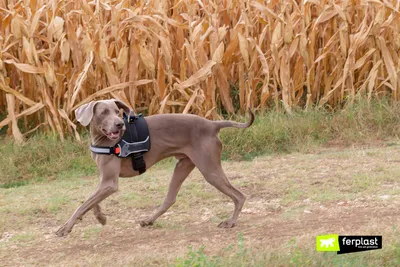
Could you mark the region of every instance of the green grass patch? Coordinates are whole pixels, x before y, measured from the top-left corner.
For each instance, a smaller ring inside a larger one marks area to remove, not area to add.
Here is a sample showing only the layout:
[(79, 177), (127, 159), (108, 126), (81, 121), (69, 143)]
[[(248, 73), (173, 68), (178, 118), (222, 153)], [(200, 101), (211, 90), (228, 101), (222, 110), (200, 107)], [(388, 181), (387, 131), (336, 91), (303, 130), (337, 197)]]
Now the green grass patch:
[(80, 177), (93, 174), (97, 171), (95, 164), (90, 155), (88, 142), (79, 143), (72, 139), (67, 139), (62, 143), (57, 136), (37, 135), (28, 140), (26, 144), (20, 146), (12, 142), (5, 142), (0, 145), (0, 154), (5, 156), (0, 157), (0, 188), (8, 188), (21, 186), (31, 182), (37, 182), (46, 181), (59, 178), (65, 178)]
[(400, 131), (400, 103), (391, 103), (387, 100), (375, 100), (370, 102), (360, 99), (348, 105), (341, 111), (328, 111), (324, 109), (296, 110), (291, 114), (274, 110), (256, 114), (256, 119), (253, 126), (245, 130), (231, 129), (222, 129), (220, 135), (224, 147), (223, 154), (223, 159), (250, 160), (258, 155), (276, 153), (307, 152), (329, 141), (338, 141), (342, 144), (347, 145), (356, 143), (363, 144), (380, 140), (389, 140), (398, 139)]
[[(400, 104), (392, 103), (386, 100), (366, 102), (364, 99), (347, 105), (344, 109), (336, 112), (319, 109), (313, 109), (308, 111), (296, 110), (291, 114), (276, 110), (262, 113), (257, 113), (255, 122), (253, 126), (245, 130), (228, 128), (221, 130), (220, 137), (223, 144), (223, 160), (250, 160), (259, 155), (277, 153), (308, 152), (330, 141), (337, 141), (344, 145), (356, 143), (364, 144), (378, 140), (388, 140), (393, 145), (398, 138), (400, 127)], [(94, 162), (90, 156), (88, 135), (82, 137), (85, 141), (80, 143), (69, 137), (62, 143), (57, 136), (39, 134), (30, 138), (25, 145), (19, 146), (9, 141), (5, 141), (0, 144), (0, 153), (5, 156), (0, 157), (0, 188), (7, 188), (23, 186), (29, 183), (46, 181), (54, 179), (67, 179), (97, 174), (97, 169)], [(167, 159), (154, 167), (172, 171), (175, 159)], [(237, 120), (245, 120), (242, 118), (231, 118)]]

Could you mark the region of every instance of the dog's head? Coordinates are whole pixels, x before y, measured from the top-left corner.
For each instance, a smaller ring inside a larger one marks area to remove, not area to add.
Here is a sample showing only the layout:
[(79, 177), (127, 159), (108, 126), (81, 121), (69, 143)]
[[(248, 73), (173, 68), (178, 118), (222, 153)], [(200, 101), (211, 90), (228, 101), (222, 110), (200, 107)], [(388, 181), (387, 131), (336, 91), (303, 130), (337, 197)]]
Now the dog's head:
[(111, 140), (116, 140), (122, 137), (125, 130), (125, 125), (123, 120), (120, 116), (120, 109), (123, 109), (129, 115), (129, 107), (122, 102), (121, 101), (112, 99), (113, 100), (106, 100), (92, 101), (79, 107), (79, 108), (75, 110), (75, 115), (78, 121), (84, 126), (91, 125), (97, 132), (105, 136)]

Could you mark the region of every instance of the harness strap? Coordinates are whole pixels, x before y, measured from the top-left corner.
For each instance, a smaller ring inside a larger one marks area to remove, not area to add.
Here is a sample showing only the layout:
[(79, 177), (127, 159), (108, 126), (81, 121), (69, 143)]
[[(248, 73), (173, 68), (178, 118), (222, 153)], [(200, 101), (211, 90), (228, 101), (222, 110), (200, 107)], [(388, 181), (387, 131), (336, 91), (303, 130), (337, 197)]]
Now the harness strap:
[(146, 164), (143, 157), (143, 153), (137, 153), (132, 156), (132, 165), (133, 169), (138, 171), (140, 175), (146, 171)]
[(91, 144), (90, 148), (91, 152), (98, 154), (115, 154), (116, 150), (114, 147), (109, 147), (93, 146)]
[[(146, 169), (146, 164), (143, 157), (143, 153), (141, 152), (136, 152), (128, 155), (133, 159), (132, 160), (132, 166), (134, 170), (139, 172), (139, 174), (145, 173)], [(119, 146), (114, 147), (110, 147), (92, 146), (91, 144), (90, 149), (93, 153), (99, 154), (112, 155), (121, 156), (121, 150)], [(147, 152), (147, 150), (142, 150), (143, 152)], [(123, 157), (127, 157), (129, 156), (127, 155)]]

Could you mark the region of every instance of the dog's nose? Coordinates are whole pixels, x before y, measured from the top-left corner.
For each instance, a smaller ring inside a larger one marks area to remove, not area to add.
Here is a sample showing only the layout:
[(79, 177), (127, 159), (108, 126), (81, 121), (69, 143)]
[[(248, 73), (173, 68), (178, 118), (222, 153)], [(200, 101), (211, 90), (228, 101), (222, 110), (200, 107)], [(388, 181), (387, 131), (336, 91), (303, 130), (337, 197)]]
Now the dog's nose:
[(122, 128), (124, 124), (122, 122), (118, 122), (117, 124), (116, 122), (116, 126), (119, 130), (120, 129)]

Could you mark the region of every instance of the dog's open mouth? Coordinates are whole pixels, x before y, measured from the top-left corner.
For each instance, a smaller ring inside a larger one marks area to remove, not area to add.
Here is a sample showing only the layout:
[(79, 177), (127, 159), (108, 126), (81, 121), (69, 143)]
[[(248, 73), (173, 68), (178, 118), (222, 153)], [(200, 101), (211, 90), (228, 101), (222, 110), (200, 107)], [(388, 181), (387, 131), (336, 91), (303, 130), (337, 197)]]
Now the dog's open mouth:
[(113, 132), (108, 132), (110, 133), (105, 132), (106, 135), (109, 139), (114, 140), (119, 139), (120, 137), (120, 130)]

